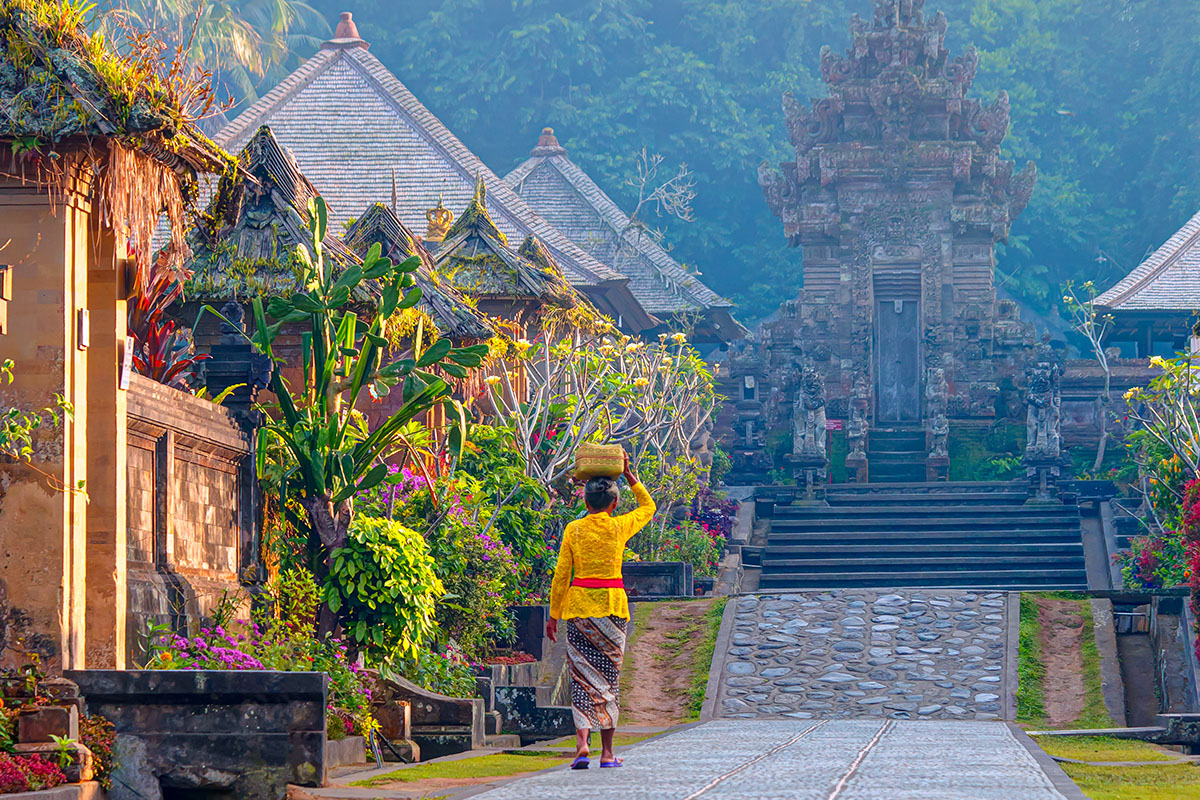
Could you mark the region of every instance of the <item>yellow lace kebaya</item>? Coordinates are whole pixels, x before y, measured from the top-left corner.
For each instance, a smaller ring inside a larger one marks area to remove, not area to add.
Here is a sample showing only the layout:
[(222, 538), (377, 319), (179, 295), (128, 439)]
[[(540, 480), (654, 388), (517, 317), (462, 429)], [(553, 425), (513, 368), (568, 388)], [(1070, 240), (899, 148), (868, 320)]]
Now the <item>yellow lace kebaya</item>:
[(608, 512), (592, 513), (568, 524), (565, 530), (551, 589), (550, 614), (555, 619), (618, 617), (628, 619), (629, 615), (626, 593), (623, 588), (586, 588), (571, 585), (573, 579), (620, 579), (625, 544), (651, 520), (656, 510), (654, 501), (641, 483), (637, 482), (631, 487), (639, 506), (630, 513), (613, 517)]

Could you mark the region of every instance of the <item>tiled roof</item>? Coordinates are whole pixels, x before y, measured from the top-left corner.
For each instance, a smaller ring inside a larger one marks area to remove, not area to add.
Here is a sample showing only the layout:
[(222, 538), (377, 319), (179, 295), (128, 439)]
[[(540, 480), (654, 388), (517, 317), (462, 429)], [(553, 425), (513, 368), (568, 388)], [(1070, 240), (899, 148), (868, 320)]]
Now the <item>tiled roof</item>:
[(358, 217), (344, 237), (344, 242), (360, 256), (365, 256), (370, 248), (378, 242), (383, 255), (398, 263), (416, 255), (421, 261), (421, 266), (414, 274), (423, 294), (421, 305), (430, 315), (440, 331), (452, 338), (478, 340), (489, 339), (496, 334), (487, 318), (473, 307), (450, 282), (443, 279), (436, 273), (432, 255), (399, 219), (392, 209), (376, 202)]
[(1163, 245), (1118, 283), (1096, 299), (1096, 304), (1114, 311), (1169, 311), (1190, 312), (1200, 309), (1200, 213), (1197, 213)]
[[(631, 228), (630, 219), (602, 189), (568, 157), (550, 129), (545, 129), (530, 158), (506, 176), (505, 181), (545, 218), (595, 256), (628, 277), (634, 294), (646, 308), (659, 317), (683, 315), (715, 315), (722, 318), (725, 338), (738, 338), (747, 332), (728, 314), (733, 303), (719, 296), (677, 262), (649, 235), (640, 235)], [(623, 235), (626, 243), (623, 248), (618, 245)]]
[(463, 209), (472, 196), (477, 178), (484, 179), (492, 190), (490, 207), (499, 228), (516, 241), (534, 233), (550, 249), (570, 283), (603, 300), (602, 311), (621, 315), (633, 331), (652, 327), (658, 322), (640, 306), (629, 291), (626, 279), (578, 246), (538, 214), (492, 172), (420, 102), (368, 49), (365, 41), (355, 38), (335, 38), (279, 85), (236, 118), (215, 137), (228, 148), (238, 148), (262, 125), (267, 123), (338, 212), (331, 217), (334, 226), (346, 222), (350, 213), (391, 196), (394, 170), (398, 215), (411, 229), (422, 230), (426, 222), (424, 214), (441, 196), (452, 211)]

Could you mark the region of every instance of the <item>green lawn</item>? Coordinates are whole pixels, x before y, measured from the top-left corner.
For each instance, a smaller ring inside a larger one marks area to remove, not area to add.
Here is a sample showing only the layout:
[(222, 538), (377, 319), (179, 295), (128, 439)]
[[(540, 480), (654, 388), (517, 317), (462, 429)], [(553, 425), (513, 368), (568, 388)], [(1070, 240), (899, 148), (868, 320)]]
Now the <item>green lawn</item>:
[(522, 754), (506, 753), (435, 762), (399, 769), (384, 775), (352, 783), (351, 785), (372, 788), (396, 782), (412, 782), (429, 779), (475, 779), (511, 776), (520, 773), (535, 771), (560, 764), (567, 764), (571, 760), (558, 753), (546, 753), (529, 752)]
[(1142, 761), (1149, 762), (1174, 760), (1173, 756), (1146, 742), (1112, 737), (1054, 736), (1038, 736), (1033, 737), (1041, 748), (1048, 754), (1056, 757), (1095, 762), (1125, 762)]
[(1065, 771), (1091, 800), (1200, 800), (1200, 768), (1190, 764), (1179, 764), (1114, 767), (1073, 764), (1061, 764)]
[(704, 616), (704, 628), (698, 645), (692, 640), (688, 645), (696, 647), (692, 668), (692, 676), (688, 706), (687, 721), (698, 721), (703, 706), (718, 634), (728, 598), (715, 598)]
[(1148, 762), (1144, 765), (1126, 766), (1062, 763), (1062, 768), (1088, 797), (1094, 800), (1200, 800), (1200, 769), (1191, 764), (1153, 763), (1172, 760), (1172, 754), (1144, 742), (1106, 737), (1073, 737), (1042, 736), (1034, 737), (1040, 747), (1051, 756), (1097, 762)]

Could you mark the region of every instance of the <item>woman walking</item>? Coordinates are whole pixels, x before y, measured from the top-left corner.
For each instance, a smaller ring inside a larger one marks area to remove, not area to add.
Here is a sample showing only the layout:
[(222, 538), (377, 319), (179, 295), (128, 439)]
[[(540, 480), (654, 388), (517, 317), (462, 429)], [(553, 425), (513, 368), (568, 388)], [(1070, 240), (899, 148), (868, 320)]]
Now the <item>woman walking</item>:
[(621, 767), (622, 761), (613, 754), (613, 738), (619, 714), (619, 679), (629, 616), (628, 603), (621, 574), (625, 543), (651, 520), (656, 510), (655, 503), (634, 474), (626, 453), (623, 473), (639, 504), (631, 513), (613, 517), (620, 496), (615, 478), (597, 477), (586, 482), (585, 499), (589, 514), (566, 527), (553, 580), (546, 632), (551, 641), (557, 641), (558, 620), (567, 620), (567, 658), (572, 680), (572, 711), (577, 734), (577, 754), (572, 769), (586, 769), (589, 765), (589, 734), (594, 727), (601, 731), (602, 752), (600, 768)]

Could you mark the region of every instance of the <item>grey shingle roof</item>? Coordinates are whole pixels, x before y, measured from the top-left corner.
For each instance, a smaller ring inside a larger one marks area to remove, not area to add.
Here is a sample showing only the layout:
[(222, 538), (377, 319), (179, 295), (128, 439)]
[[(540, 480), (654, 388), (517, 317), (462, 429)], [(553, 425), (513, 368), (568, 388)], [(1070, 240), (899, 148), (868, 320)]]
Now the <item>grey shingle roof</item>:
[(1163, 245), (1114, 286), (1097, 298), (1096, 304), (1113, 311), (1168, 311), (1191, 312), (1200, 308), (1200, 213), (1197, 213)]
[(532, 233), (546, 244), (572, 284), (597, 299), (603, 311), (620, 315), (633, 331), (651, 327), (658, 322), (632, 297), (626, 279), (578, 246), (538, 214), (494, 174), (409, 91), (358, 39), (339, 38), (326, 43), (321, 50), (260, 100), (238, 116), (215, 137), (226, 148), (239, 148), (262, 124), (268, 124), (336, 211), (331, 217), (332, 225), (345, 223), (351, 213), (391, 196), (394, 170), (399, 218), (412, 229), (424, 230), (426, 212), (441, 196), (452, 211), (461, 211), (471, 199), (477, 178), (482, 178), (492, 190), (490, 208), (500, 229), (517, 241)]
[[(629, 278), (632, 290), (643, 306), (661, 318), (686, 315), (710, 316), (727, 340), (745, 335), (746, 330), (730, 316), (731, 302), (719, 296), (676, 261), (650, 236), (632, 231), (629, 218), (616, 204), (586, 173), (570, 160), (550, 129), (546, 129), (530, 157), (505, 177), (506, 182), (545, 218), (591, 253)], [(626, 243), (623, 248), (619, 244), (623, 235)]]

